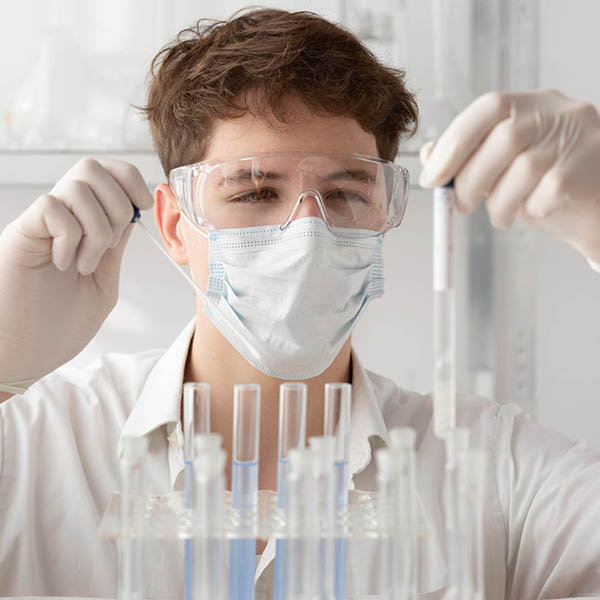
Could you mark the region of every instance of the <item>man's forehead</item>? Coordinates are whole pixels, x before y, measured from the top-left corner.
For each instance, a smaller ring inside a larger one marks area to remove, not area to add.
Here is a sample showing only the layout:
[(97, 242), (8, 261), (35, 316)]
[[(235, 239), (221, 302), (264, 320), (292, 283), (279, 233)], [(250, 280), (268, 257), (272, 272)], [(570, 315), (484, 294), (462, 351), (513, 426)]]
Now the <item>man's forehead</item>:
[(357, 121), (349, 117), (316, 115), (304, 107), (295, 114), (290, 113), (289, 122), (283, 123), (258, 114), (250, 113), (238, 118), (216, 121), (211, 129), (211, 134), (204, 160), (223, 159), (236, 156), (251, 156), (261, 153), (288, 150), (300, 150), (310, 152), (343, 152), (377, 156), (377, 145), (374, 135), (363, 130)]

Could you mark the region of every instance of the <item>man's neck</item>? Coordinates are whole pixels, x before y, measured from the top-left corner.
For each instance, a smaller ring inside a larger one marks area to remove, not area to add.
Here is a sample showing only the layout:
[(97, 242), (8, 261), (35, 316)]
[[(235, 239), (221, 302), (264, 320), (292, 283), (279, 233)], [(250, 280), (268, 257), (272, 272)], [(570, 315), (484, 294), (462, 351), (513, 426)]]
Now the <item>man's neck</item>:
[[(188, 355), (185, 372), (185, 381), (201, 381), (211, 384), (211, 429), (223, 436), (223, 447), (231, 458), (233, 424), (233, 385), (239, 383), (256, 383), (261, 385), (261, 416), (259, 484), (260, 489), (276, 489), (279, 404), (279, 387), (283, 380), (267, 376), (250, 365), (220, 333), (199, 309), (197, 316), (195, 332)], [(330, 382), (351, 382), (351, 352), (349, 339), (333, 362), (321, 375), (305, 381), (307, 385), (307, 415), (306, 426), (307, 438), (323, 434), (323, 423), (324, 384)], [(227, 467), (227, 481), (230, 480), (230, 466)]]

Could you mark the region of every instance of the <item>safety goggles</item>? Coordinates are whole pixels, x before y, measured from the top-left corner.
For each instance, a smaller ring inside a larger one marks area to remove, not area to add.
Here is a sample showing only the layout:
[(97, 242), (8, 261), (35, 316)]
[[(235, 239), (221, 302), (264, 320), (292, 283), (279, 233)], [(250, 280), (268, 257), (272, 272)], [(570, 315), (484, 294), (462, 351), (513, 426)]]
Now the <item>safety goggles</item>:
[(218, 229), (242, 228), (279, 225), (283, 230), (295, 219), (304, 216), (317, 216), (322, 218), (330, 229), (357, 229), (357, 234), (367, 237), (381, 234), (400, 224), (406, 208), (409, 184), (408, 170), (391, 162), (363, 155), (336, 153), (314, 153), (298, 151), (279, 151), (242, 158), (201, 162), (172, 169), (169, 175), (170, 185), (185, 216), (194, 224), (200, 227), (212, 226)]

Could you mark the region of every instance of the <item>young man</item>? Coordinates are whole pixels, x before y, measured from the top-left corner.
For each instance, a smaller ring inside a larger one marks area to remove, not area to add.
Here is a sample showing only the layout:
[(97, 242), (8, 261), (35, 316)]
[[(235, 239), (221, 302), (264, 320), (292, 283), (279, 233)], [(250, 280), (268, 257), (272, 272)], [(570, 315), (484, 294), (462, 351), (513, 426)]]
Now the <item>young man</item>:
[[(113, 544), (97, 539), (96, 528), (112, 492), (118, 488), (121, 437), (147, 436), (150, 445), (145, 470), (152, 493), (163, 494), (182, 489), (181, 396), (183, 381), (206, 381), (212, 385), (212, 429), (222, 434), (229, 453), (232, 439), (232, 384), (250, 381), (262, 385), (260, 488), (275, 489), (278, 389), (282, 379), (304, 379), (308, 386), (307, 435), (321, 434), (323, 383), (348, 380), (353, 386), (350, 467), (353, 488), (375, 490), (374, 449), (388, 443), (388, 429), (405, 425), (417, 429), (419, 491), (430, 529), (423, 541), (420, 591), (441, 598), (446, 581), (445, 538), (440, 489), (444, 462), (443, 444), (431, 434), (431, 399), (400, 390), (390, 381), (365, 370), (350, 346), (351, 327), (369, 299), (381, 293), (381, 238), (403, 216), (402, 172), (392, 165), (401, 135), (412, 130), (418, 113), (400, 73), (379, 65), (352, 35), (314, 15), (262, 9), (185, 33), (157, 56), (146, 109), (164, 172), (202, 161), (203, 165), (177, 171), (155, 191), (155, 218), (168, 251), (181, 264), (189, 263), (196, 282), (212, 299), (207, 311), (199, 299), (196, 317), (167, 351), (104, 357), (83, 371), (60, 367), (88, 343), (116, 302), (120, 261), (131, 229), (132, 204), (146, 210), (154, 204), (136, 168), (118, 161), (84, 159), (3, 232), (0, 242), (0, 380), (6, 389), (29, 386), (24, 394), (1, 396), (0, 563), (0, 591), (6, 595), (115, 596), (116, 554)], [(484, 449), (488, 476), (485, 505), (486, 598), (554, 598), (599, 594), (600, 456), (538, 427), (514, 406), (472, 400), (459, 403), (459, 424), (470, 427), (473, 445)], [(494, 223), (507, 227), (516, 214), (568, 240), (590, 260), (600, 261), (599, 212), (597, 174), (589, 170), (569, 188), (573, 171), (598, 159), (598, 114), (554, 93), (485, 96), (466, 110), (439, 141), (425, 169), (429, 184), (455, 178), (461, 208), (472, 211), (485, 193)], [(182, 585), (181, 547), (149, 566), (146, 576), (148, 597), (181, 596)], [(366, 543), (349, 551), (350, 592), (355, 597), (378, 594), (376, 555)], [(257, 566), (257, 597), (271, 598), (274, 540), (268, 540)], [(565, 149), (563, 126), (581, 136)], [(539, 203), (538, 187), (552, 181)]]

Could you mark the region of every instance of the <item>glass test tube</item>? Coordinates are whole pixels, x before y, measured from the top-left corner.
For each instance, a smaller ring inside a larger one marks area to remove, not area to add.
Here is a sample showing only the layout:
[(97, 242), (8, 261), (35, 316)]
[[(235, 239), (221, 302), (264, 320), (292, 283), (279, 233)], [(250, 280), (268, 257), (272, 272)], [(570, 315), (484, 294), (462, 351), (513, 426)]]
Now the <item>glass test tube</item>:
[(255, 384), (239, 384), (234, 386), (234, 411), (231, 494), (233, 509), (237, 511), (240, 519), (240, 539), (233, 539), (231, 543), (230, 560), (230, 600), (254, 600), (254, 578), (256, 547), (256, 513), (257, 503), (260, 415), (260, 386)]
[(459, 470), (458, 465), (461, 454), (467, 451), (469, 443), (469, 431), (465, 428), (455, 428), (448, 431), (445, 438), (446, 452), (445, 478), (444, 485), (444, 499), (448, 555), (447, 559), (448, 569), (448, 598), (459, 598), (463, 582), (463, 572), (465, 563), (464, 552), (464, 545), (461, 541), (461, 537), (459, 509), (462, 501), (459, 485)]
[(393, 451), (387, 448), (381, 448), (376, 452), (377, 472), (377, 500), (380, 553), (379, 570), (379, 594), (382, 600), (396, 600), (401, 597), (397, 594), (397, 585), (395, 579), (397, 574), (396, 561), (394, 550), (394, 540), (396, 532), (396, 516), (397, 512), (396, 499), (397, 479), (396, 475), (397, 463)]
[(315, 457), (318, 462), (319, 486), (319, 493), (321, 497), (321, 524), (322, 538), (320, 550), (322, 598), (328, 600), (335, 598), (335, 541), (336, 521), (334, 471), (335, 438), (328, 436), (318, 436), (309, 438), (309, 448), (315, 452)]
[(397, 565), (401, 578), (401, 593), (396, 597), (417, 600), (418, 554), (418, 547), (417, 540), (418, 520), (416, 484), (416, 456), (415, 452), (416, 430), (406, 427), (401, 427), (390, 430), (391, 449), (397, 460), (399, 481), (398, 486), (398, 514), (401, 519), (401, 526), (400, 535), (397, 541), (398, 546), (398, 555)]
[(434, 434), (443, 439), (447, 431), (455, 427), (456, 417), (455, 380), (456, 345), (455, 320), (455, 296), (453, 276), (453, 206), (454, 198), (453, 181), (446, 186), (433, 189), (433, 294), (434, 298), (433, 315), (433, 349), (434, 357), (433, 380)]
[(461, 546), (461, 582), (460, 598), (468, 598), (472, 600), (483, 600), (485, 596), (484, 583), (483, 509), (484, 505), (484, 495), (485, 459), (482, 451), (465, 448), (457, 454), (458, 484), (458, 529)]
[(123, 438), (123, 451), (121, 459), (121, 491), (120, 514), (119, 562), (118, 595), (119, 600), (143, 600), (144, 596), (143, 577), (143, 542), (142, 538), (143, 530), (143, 495), (142, 462), (147, 450), (147, 437), (139, 438)]
[(221, 448), (222, 438), (217, 433), (195, 435), (196, 457), (195, 466), (196, 484), (193, 526), (194, 540), (193, 565), (193, 597), (197, 599), (226, 600), (227, 594), (225, 563), (225, 483), (224, 470), (226, 458), (225, 451)]
[[(185, 507), (191, 509), (194, 505), (194, 490), (195, 486), (194, 467), (194, 440), (196, 434), (210, 433), (210, 385), (206, 383), (187, 382), (183, 387), (183, 435), (184, 457), (184, 491)], [(184, 542), (184, 600), (192, 600), (192, 588), (193, 540), (188, 538)]]
[[(349, 462), (349, 443), (351, 399), (351, 385), (347, 383), (327, 383), (325, 387), (324, 435), (335, 438), (334, 470), (335, 484), (334, 482), (336, 510), (338, 514), (346, 509), (348, 504)], [(335, 599), (342, 600), (346, 597), (346, 562), (347, 546), (346, 539), (340, 536), (335, 541)]]
[(304, 448), (297, 448), (289, 451), (288, 490), (288, 499), (286, 511), (287, 549), (286, 600), (300, 600), (321, 598), (322, 583), (320, 578), (321, 512), (321, 504), (319, 490), (319, 457), (315, 450)]
[[(305, 442), (306, 418), (306, 407), (307, 387), (305, 383), (287, 382), (280, 385), (279, 410), (278, 466), (277, 483), (277, 505), (280, 510), (284, 510), (287, 505), (287, 479), (289, 463), (288, 455), (290, 450), (304, 446)], [(274, 575), (274, 600), (284, 600), (286, 591), (287, 549), (286, 539), (277, 539), (276, 544), (276, 549)]]

